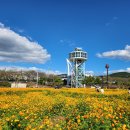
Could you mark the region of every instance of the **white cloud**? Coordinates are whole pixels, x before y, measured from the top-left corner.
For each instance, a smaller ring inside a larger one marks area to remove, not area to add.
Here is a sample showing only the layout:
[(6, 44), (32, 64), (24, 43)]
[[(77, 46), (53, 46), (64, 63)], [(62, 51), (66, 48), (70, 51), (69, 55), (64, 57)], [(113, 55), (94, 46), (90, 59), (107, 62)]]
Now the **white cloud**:
[(60, 40), (60, 43), (63, 43), (64, 41), (65, 40)]
[(0, 28), (3, 28), (4, 26), (4, 24), (0, 22)]
[(114, 16), (112, 19), (105, 23), (105, 26), (109, 26), (115, 23), (116, 20), (118, 20), (118, 17)]
[(18, 32), (23, 33), (24, 31), (24, 29), (18, 29)]
[(61, 74), (61, 72), (57, 70), (56, 71), (50, 70), (46, 70), (41, 68), (33, 67), (28, 67), (14, 66), (0, 66), (0, 70), (4, 70), (8, 71), (12, 70), (10, 71), (31, 71), (31, 70), (39, 72), (43, 72), (47, 74), (55, 74), (53, 75)]
[(86, 71), (85, 74), (85, 76), (94, 76), (94, 71)]
[(4, 70), (8, 71), (12, 70), (10, 71), (22, 71), (20, 70), (25, 71), (33, 70), (36, 71), (40, 71), (41, 69), (40, 68), (32, 67), (28, 67), (14, 66), (0, 66), (0, 70)]
[(50, 60), (50, 54), (48, 54), (47, 50), (42, 47), (39, 43), (31, 41), (26, 37), (20, 35), (9, 28), (6, 28), (1, 22), (0, 25), (0, 61), (9, 62), (23, 62), (40, 63), (45, 63), (49, 58)]
[(130, 46), (128, 45), (127, 44), (124, 50), (119, 50), (109, 51), (101, 53), (97, 53), (96, 56), (100, 58), (116, 58), (126, 60), (130, 60)]
[(76, 46), (76, 42), (72, 40), (68, 40), (64, 39), (66, 40), (61, 40), (60, 39), (59, 44), (66, 46), (67, 44), (69, 47), (73, 47)]
[(43, 71), (47, 74), (52, 74), (57, 75), (62, 74), (60, 71), (56, 70), (55, 71), (51, 70), (45, 70)]
[[(110, 75), (112, 73), (122, 72), (126, 72), (130, 73), (130, 68), (128, 68), (124, 69), (115, 70), (111, 70), (109, 71)], [(106, 71), (104, 71), (104, 74), (106, 74)]]

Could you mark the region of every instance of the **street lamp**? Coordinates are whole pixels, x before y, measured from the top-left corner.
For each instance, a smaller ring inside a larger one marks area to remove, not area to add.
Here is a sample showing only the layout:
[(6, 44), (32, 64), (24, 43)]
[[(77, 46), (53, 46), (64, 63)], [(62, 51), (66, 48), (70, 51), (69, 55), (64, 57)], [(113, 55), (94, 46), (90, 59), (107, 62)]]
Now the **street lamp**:
[(108, 84), (108, 74), (109, 64), (106, 64), (105, 66), (107, 73), (107, 89), (109, 87)]

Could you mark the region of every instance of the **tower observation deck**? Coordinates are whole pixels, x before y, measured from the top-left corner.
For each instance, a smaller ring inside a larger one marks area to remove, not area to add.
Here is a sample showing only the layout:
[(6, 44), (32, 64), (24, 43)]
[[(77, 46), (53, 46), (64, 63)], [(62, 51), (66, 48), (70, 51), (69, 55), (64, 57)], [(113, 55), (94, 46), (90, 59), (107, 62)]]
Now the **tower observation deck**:
[(84, 79), (85, 73), (85, 62), (87, 59), (87, 52), (83, 51), (82, 48), (75, 48), (75, 50), (69, 53), (69, 59), (67, 59), (68, 73), (68, 84), (71, 84), (71, 87), (77, 87), (75, 88), (82, 87), (82, 80)]

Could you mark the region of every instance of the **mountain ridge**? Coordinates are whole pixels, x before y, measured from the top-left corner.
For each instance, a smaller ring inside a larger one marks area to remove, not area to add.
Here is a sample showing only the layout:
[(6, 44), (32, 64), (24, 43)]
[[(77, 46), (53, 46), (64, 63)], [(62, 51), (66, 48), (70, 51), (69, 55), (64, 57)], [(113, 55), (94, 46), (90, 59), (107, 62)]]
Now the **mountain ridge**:
[(126, 72), (118, 72), (114, 73), (108, 75), (111, 77), (117, 77), (126, 78), (130, 78), (130, 73)]

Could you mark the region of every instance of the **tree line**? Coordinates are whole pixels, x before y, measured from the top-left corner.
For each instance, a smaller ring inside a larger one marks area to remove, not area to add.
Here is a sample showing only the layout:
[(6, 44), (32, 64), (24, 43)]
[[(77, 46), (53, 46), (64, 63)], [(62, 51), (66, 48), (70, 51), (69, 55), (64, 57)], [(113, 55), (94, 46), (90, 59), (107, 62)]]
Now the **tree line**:
[(30, 86), (36, 84), (37, 80), (37, 72), (38, 74), (38, 85), (42, 85), (40, 86), (45, 85), (50, 86), (59, 85), (63, 85), (63, 81), (62, 80), (59, 76), (52, 74), (47, 74), (43, 72), (38, 72), (31, 70), (33, 71), (9, 71), (1, 70), (0, 73), (0, 86), (3, 87), (10, 87), (12, 82), (20, 82), (27, 83), (29, 87)]
[[(27, 83), (30, 88), (31, 85), (35, 85), (37, 82), (37, 72), (33, 70), (31, 71), (10, 71), (0, 70), (0, 86), (3, 87), (10, 87), (12, 82), (22, 82)], [(64, 82), (61, 77), (53, 74), (47, 74), (43, 72), (38, 72), (38, 85), (43, 86), (57, 86), (55, 85), (62, 86), (66, 86), (68, 81)], [(115, 77), (109, 76), (109, 80), (108, 83), (110, 87), (126, 88), (130, 87), (130, 80), (129, 76), (128, 78)], [(103, 84), (105, 88), (107, 84), (106, 77), (107, 76), (103, 76), (103, 82), (102, 79), (100, 76), (85, 76), (82, 82), (83, 86), (84, 84), (89, 87), (95, 85), (101, 85)]]

